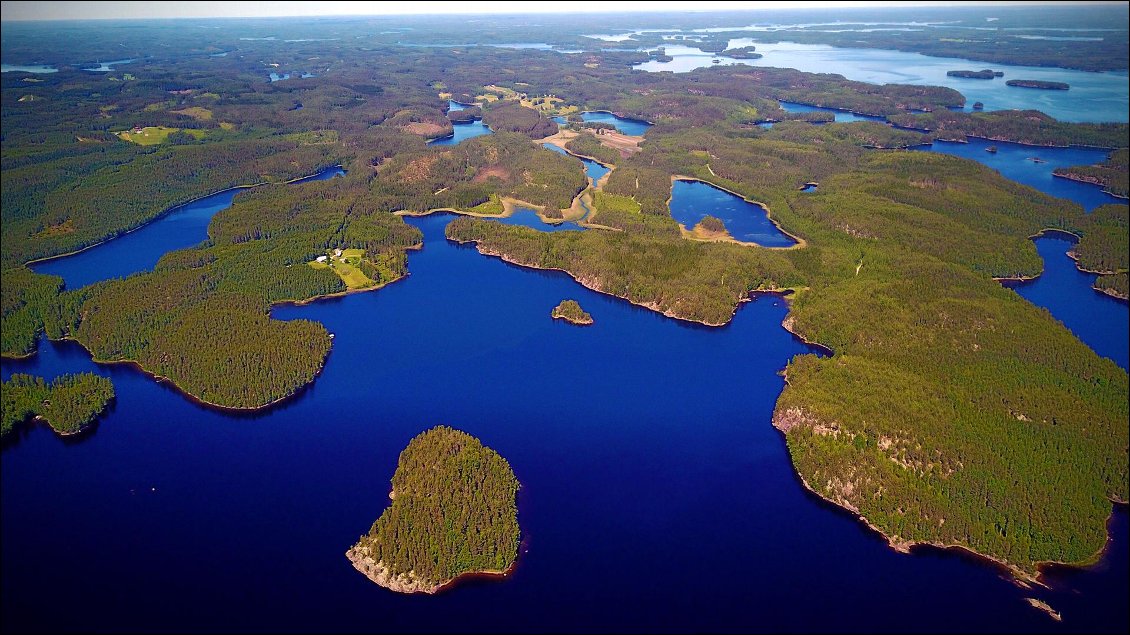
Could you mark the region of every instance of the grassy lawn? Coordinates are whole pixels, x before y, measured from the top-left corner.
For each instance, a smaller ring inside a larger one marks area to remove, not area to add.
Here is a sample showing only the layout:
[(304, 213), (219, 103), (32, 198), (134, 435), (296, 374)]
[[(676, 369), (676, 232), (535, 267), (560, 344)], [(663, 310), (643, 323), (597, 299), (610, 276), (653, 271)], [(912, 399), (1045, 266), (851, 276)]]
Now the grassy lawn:
[(481, 214), (502, 214), (505, 208), (497, 194), (492, 194), (489, 200), (471, 208), (468, 211)]
[[(153, 127), (145, 127), (138, 134), (131, 131), (124, 131), (116, 133), (121, 139), (141, 145), (153, 145), (163, 143), (167, 140), (168, 135), (182, 129), (159, 126)], [(184, 129), (184, 131), (198, 139), (205, 135), (205, 131), (193, 129)]]
[(346, 285), (350, 289), (359, 289), (371, 286), (376, 283), (363, 273), (359, 265), (364, 253), (363, 249), (345, 249), (341, 258), (330, 256), (327, 262), (312, 261), (307, 264), (316, 269), (331, 269)]
[(364, 288), (373, 285), (374, 281), (367, 277), (359, 268), (342, 261), (335, 261), (332, 266), (335, 272), (350, 289)]

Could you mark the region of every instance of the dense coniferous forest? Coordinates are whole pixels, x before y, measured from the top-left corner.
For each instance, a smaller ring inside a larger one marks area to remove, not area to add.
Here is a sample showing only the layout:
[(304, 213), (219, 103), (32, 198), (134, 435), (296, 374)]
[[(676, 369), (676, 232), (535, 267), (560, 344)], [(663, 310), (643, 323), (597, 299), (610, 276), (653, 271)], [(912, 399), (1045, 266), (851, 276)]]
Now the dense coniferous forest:
[(888, 117), (889, 121), (898, 126), (931, 131), (939, 139), (965, 141), (966, 136), (1036, 145), (1069, 146), (1092, 146), (1115, 149), (1130, 147), (1130, 125), (1123, 123), (1068, 123), (1060, 122), (1038, 111), (1008, 111), (967, 113), (940, 110), (924, 114), (901, 114)]
[(551, 316), (555, 319), (562, 319), (575, 324), (583, 325), (592, 324), (594, 321), (592, 317), (588, 312), (584, 311), (576, 300), (567, 299), (562, 301), (551, 311)]
[(369, 533), (362, 536), (352, 550), (360, 552), (386, 567), (391, 577), (409, 576), (425, 590), (431, 591), (465, 573), (507, 571), (517, 558), (520, 538), (516, 502), (519, 483), (505, 458), (470, 435), (446, 426), (438, 426), (416, 436), (401, 454), (392, 481), (391, 504), (374, 523)]
[[(408, 273), (407, 250), (420, 247), (421, 235), (395, 214), (447, 209), (479, 216), (500, 215), (519, 201), (560, 216), (580, 196), (591, 203), (585, 231), (548, 233), (482, 218), (460, 218), (447, 225), (447, 236), (524, 266), (565, 270), (582, 284), (680, 319), (724, 325), (750, 292), (793, 290), (787, 327), (833, 354), (794, 358), (775, 415), (801, 478), (818, 494), (860, 514), (894, 541), (962, 545), (1031, 575), (1042, 561), (1087, 562), (1103, 546), (1110, 500), (1127, 500), (1127, 373), (1090, 350), (1060, 324), (992, 279), (1039, 275), (1042, 263), (1029, 237), (1049, 228), (1075, 233), (1080, 266), (1105, 272), (1095, 287), (1126, 293), (1126, 207), (1085, 212), (961, 158), (898, 150), (934, 139), (976, 136), (1029, 143), (1126, 148), (1127, 124), (1064, 124), (1035, 111), (967, 114), (948, 111), (966, 100), (951, 88), (853, 82), (839, 76), (761, 67), (712, 67), (679, 74), (633, 71), (649, 54), (583, 37), (592, 25), (565, 21), (548, 43), (580, 53), (467, 45), (459, 29), (420, 17), (423, 42), (457, 45), (407, 47), (354, 21), (303, 24), (300, 37), (289, 21), (238, 29), (223, 21), (206, 37), (157, 26), (133, 36), (114, 23), (78, 46), (81, 59), (138, 58), (109, 73), (87, 73), (72, 59), (50, 74), (7, 72), (0, 76), (3, 122), (0, 334), (4, 355), (34, 354), (37, 336), (75, 339), (101, 361), (131, 361), (209, 404), (252, 409), (286, 398), (315, 380), (333, 344), (321, 323), (271, 320), (270, 306), (347, 292), (351, 287), (332, 269), (307, 266), (333, 248), (361, 250), (359, 268), (375, 289)], [(449, 429), (420, 440), (420, 457), (462, 457), (439, 482), (407, 450), (393, 483), (398, 497), (367, 538), (380, 560), (439, 582), (468, 569), (507, 567), (517, 547), (512, 474), (497, 455)], [(73, 290), (26, 267), (28, 260), (67, 253), (136, 228), (177, 204), (232, 186), (256, 184), (215, 217), (199, 245), (169, 253), (150, 271)], [(674, 176), (700, 179), (765, 204), (782, 228), (803, 242), (786, 250), (687, 240), (670, 214), (671, 182)], [(602, 110), (655, 123), (637, 146), (583, 130), (566, 147), (615, 167), (601, 188), (590, 189), (580, 162), (539, 145), (559, 127), (517, 95), (556, 96), (558, 112)], [(65, 30), (3, 41), (5, 59), (52, 59)], [(785, 113), (778, 99), (886, 116), (890, 122), (828, 123), (827, 113)], [(473, 503), (455, 516), (482, 530), (469, 536), (432, 531), (443, 501), (461, 503), (465, 494)], [(500, 17), (484, 21), (479, 37), (501, 42), (531, 42), (531, 28)], [(426, 144), (477, 112), (493, 132), (453, 145)], [(1018, 61), (1012, 35), (1001, 31), (972, 46), (990, 61)], [(912, 34), (875, 36), (905, 50), (954, 51)], [(348, 172), (342, 179), (289, 185), (279, 183), (340, 163)], [(1062, 55), (1063, 43), (1037, 41), (1026, 50), (1029, 64)], [(126, 139), (131, 130), (161, 126), (174, 131), (146, 146)], [(848, 37), (798, 28), (788, 34), (823, 42)], [(1032, 27), (1020, 14), (1001, 9), (1001, 26)], [(448, 113), (447, 98), (475, 106), (466, 114)], [(468, 465), (493, 465), (489, 489), (474, 489), (488, 478)], [(702, 38), (708, 50), (726, 46), (720, 36)], [(1090, 66), (1117, 68), (1109, 58), (1094, 56)], [(413, 496), (443, 482), (436, 499)], [(809, 181), (821, 184), (815, 193), (797, 192)]]
[(66, 435), (77, 434), (91, 424), (105, 409), (114, 397), (113, 385), (109, 379), (88, 373), (61, 376), (48, 384), (43, 378), (17, 373), (2, 385), (2, 416), (0, 422), (0, 436), (5, 436), (14, 431), (17, 425), (35, 417), (46, 421), (56, 433)]
[(1085, 166), (1073, 166), (1055, 169), (1054, 174), (1061, 177), (1101, 185), (1107, 191), (1116, 196), (1123, 198), (1130, 197), (1130, 150), (1124, 148), (1113, 152), (1102, 164)]

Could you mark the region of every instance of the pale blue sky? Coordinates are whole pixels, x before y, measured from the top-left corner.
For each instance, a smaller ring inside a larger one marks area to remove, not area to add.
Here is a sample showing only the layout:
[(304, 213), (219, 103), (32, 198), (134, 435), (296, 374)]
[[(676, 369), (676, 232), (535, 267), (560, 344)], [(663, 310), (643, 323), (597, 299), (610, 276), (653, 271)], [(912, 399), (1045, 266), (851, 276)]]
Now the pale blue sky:
[[(280, 17), (285, 16), (449, 14), (458, 13), (545, 13), (575, 12), (752, 10), (838, 7), (1014, 5), (1018, 2), (953, 2), (949, 1), (905, 2), (861, 1), (857, 2), (787, 2), (687, 0), (638, 2), (603, 0), (598, 3), (522, 3), (487, 1), (378, 2), (304, 1), (252, 2), (242, 1), (174, 2), (149, 1), (143, 2), (75, 2), (17, 1), (3, 1), (1, 14), (4, 21), (27, 20), (217, 17)], [(1067, 4), (1067, 2), (1026, 2), (1025, 4)], [(1108, 4), (1128, 4), (1123, 1)]]

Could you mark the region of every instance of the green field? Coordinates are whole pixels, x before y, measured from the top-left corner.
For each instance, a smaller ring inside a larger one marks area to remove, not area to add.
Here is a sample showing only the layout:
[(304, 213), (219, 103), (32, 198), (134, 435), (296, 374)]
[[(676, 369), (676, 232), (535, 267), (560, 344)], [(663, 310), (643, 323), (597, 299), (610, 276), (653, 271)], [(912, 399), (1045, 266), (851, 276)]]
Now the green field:
[(365, 250), (355, 248), (343, 250), (341, 257), (334, 256), (332, 252), (327, 254), (328, 258), (327, 262), (312, 261), (308, 263), (313, 269), (331, 269), (346, 285), (350, 290), (371, 287), (376, 283), (364, 273), (360, 267), (362, 258)]
[(121, 139), (141, 145), (154, 145), (166, 142), (169, 134), (179, 131), (183, 131), (198, 139), (202, 138), (205, 134), (204, 130), (172, 128), (163, 126), (151, 126), (142, 128), (140, 132), (124, 131), (116, 133)]

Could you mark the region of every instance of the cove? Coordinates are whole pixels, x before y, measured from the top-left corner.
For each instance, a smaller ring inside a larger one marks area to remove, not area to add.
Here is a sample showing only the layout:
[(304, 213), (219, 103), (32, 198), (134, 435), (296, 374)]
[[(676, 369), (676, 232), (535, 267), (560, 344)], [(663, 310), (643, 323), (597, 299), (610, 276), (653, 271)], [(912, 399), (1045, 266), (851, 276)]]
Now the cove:
[[(1058, 167), (1099, 164), (1106, 159), (1110, 151), (1096, 148), (1035, 146), (969, 137), (966, 143), (947, 141), (937, 141), (927, 146), (917, 146), (911, 149), (922, 151), (938, 152), (974, 160), (998, 171), (1005, 177), (1041, 191), (1048, 195), (1073, 201), (1090, 211), (1102, 204), (1126, 204), (1126, 199), (1120, 199), (1105, 192), (1098, 186), (1055, 176), (1051, 173)], [(995, 153), (986, 151), (991, 146), (998, 148)]]
[[(430, 140), (429, 144), (440, 146), (457, 144), (463, 140), (492, 133), (493, 131), (483, 123), (481, 119), (477, 119), (473, 121), (462, 123), (456, 122), (452, 122), (453, 130), (453, 134), (449, 136)], [(469, 106), (448, 99), (449, 111), (458, 111), (463, 110)]]
[[(1100, 569), (1059, 571), (1051, 590), (1023, 591), (980, 561), (933, 549), (900, 555), (850, 515), (807, 494), (795, 477), (782, 437), (769, 423), (783, 380), (777, 373), (792, 356), (814, 351), (778, 326), (788, 310), (782, 297), (762, 294), (740, 308), (729, 326), (712, 328), (674, 320), (581, 287), (563, 273), (523, 269), (444, 240), (447, 215), (407, 219), (424, 232), (424, 248), (409, 254), (409, 277), (381, 290), (273, 310), (277, 319), (318, 319), (337, 337), (324, 371), (312, 387), (276, 410), (238, 417), (194, 405), (174, 390), (124, 366), (98, 366), (73, 342), (42, 343), (39, 356), (0, 362), (2, 376), (28, 371), (48, 377), (87, 369), (113, 378), (119, 398), (96, 431), (74, 442), (63, 442), (41, 425), (26, 429), (2, 452), (2, 624), (5, 630), (73, 630), (109, 623), (117, 630), (142, 630), (175, 614), (186, 630), (439, 631), (529, 632), (544, 629), (547, 614), (565, 631), (900, 630), (913, 623), (954, 631), (1023, 631), (1126, 630), (1127, 513), (1119, 507), (1110, 526), (1114, 541)], [(515, 573), (504, 581), (474, 581), (433, 597), (402, 596), (380, 589), (355, 572), (342, 554), (383, 509), (399, 453), (413, 436), (440, 421), (479, 437), (508, 460), (522, 484), (518, 507), (525, 543)], [(584, 330), (551, 320), (549, 312), (563, 298), (576, 298), (597, 322)], [(1065, 613), (1058, 625), (1023, 601), (1034, 595)]]
[[(62, 276), (68, 289), (76, 289), (107, 279), (124, 277), (138, 272), (150, 270), (165, 253), (192, 246), (206, 239), (208, 224), (215, 214), (230, 207), (235, 196), (248, 187), (237, 187), (221, 191), (170, 209), (154, 220), (132, 231), (74, 254), (30, 263), (29, 268), (38, 273)], [(332, 178), (345, 173), (341, 166), (334, 166), (307, 177), (293, 181), (291, 185)]]
[(837, 109), (820, 107), (784, 101), (779, 101), (781, 108), (787, 112), (829, 112), (833, 114), (836, 122), (876, 121), (881, 122), (885, 122), (886, 118), (867, 115), (862, 115), (843, 110)]
[(669, 207), (673, 218), (690, 231), (706, 214), (720, 219), (732, 237), (739, 241), (754, 243), (764, 247), (789, 247), (797, 242), (779, 229), (769, 218), (767, 211), (764, 207), (747, 201), (735, 195), (703, 182), (676, 180), (673, 185)]
[[(621, 133), (633, 136), (642, 136), (653, 124), (641, 120), (619, 117), (609, 112), (597, 111), (588, 111), (581, 113), (582, 121), (611, 124)], [(568, 125), (567, 116), (553, 117), (555, 122), (561, 125)]]
[(536, 211), (529, 208), (519, 207), (509, 216), (501, 217), (484, 217), (485, 219), (504, 224), (524, 226), (544, 232), (571, 231), (583, 231), (587, 228), (582, 227), (575, 222), (570, 221), (557, 223), (547, 223), (541, 220)]
[(111, 72), (115, 70), (114, 66), (116, 65), (127, 64), (137, 60), (134, 58), (116, 60), (105, 62), (98, 62), (96, 66), (82, 69), (82, 70), (92, 72)]
[(1124, 369), (1130, 367), (1130, 304), (1097, 291), (1091, 288), (1097, 275), (1080, 271), (1073, 260), (1065, 254), (1073, 248), (1076, 241), (1072, 236), (1058, 232), (1050, 232), (1035, 239), (1037, 249), (1044, 262), (1044, 271), (1039, 277), (1028, 281), (1003, 281), (1004, 285), (1013, 289), (1031, 303), (1045, 308), (1099, 355), (1111, 359)]
[(584, 165), (586, 174), (590, 180), (590, 183), (594, 186), (612, 169), (593, 160), (571, 154), (559, 146), (549, 143), (542, 143), (543, 147), (555, 152), (581, 160)]

